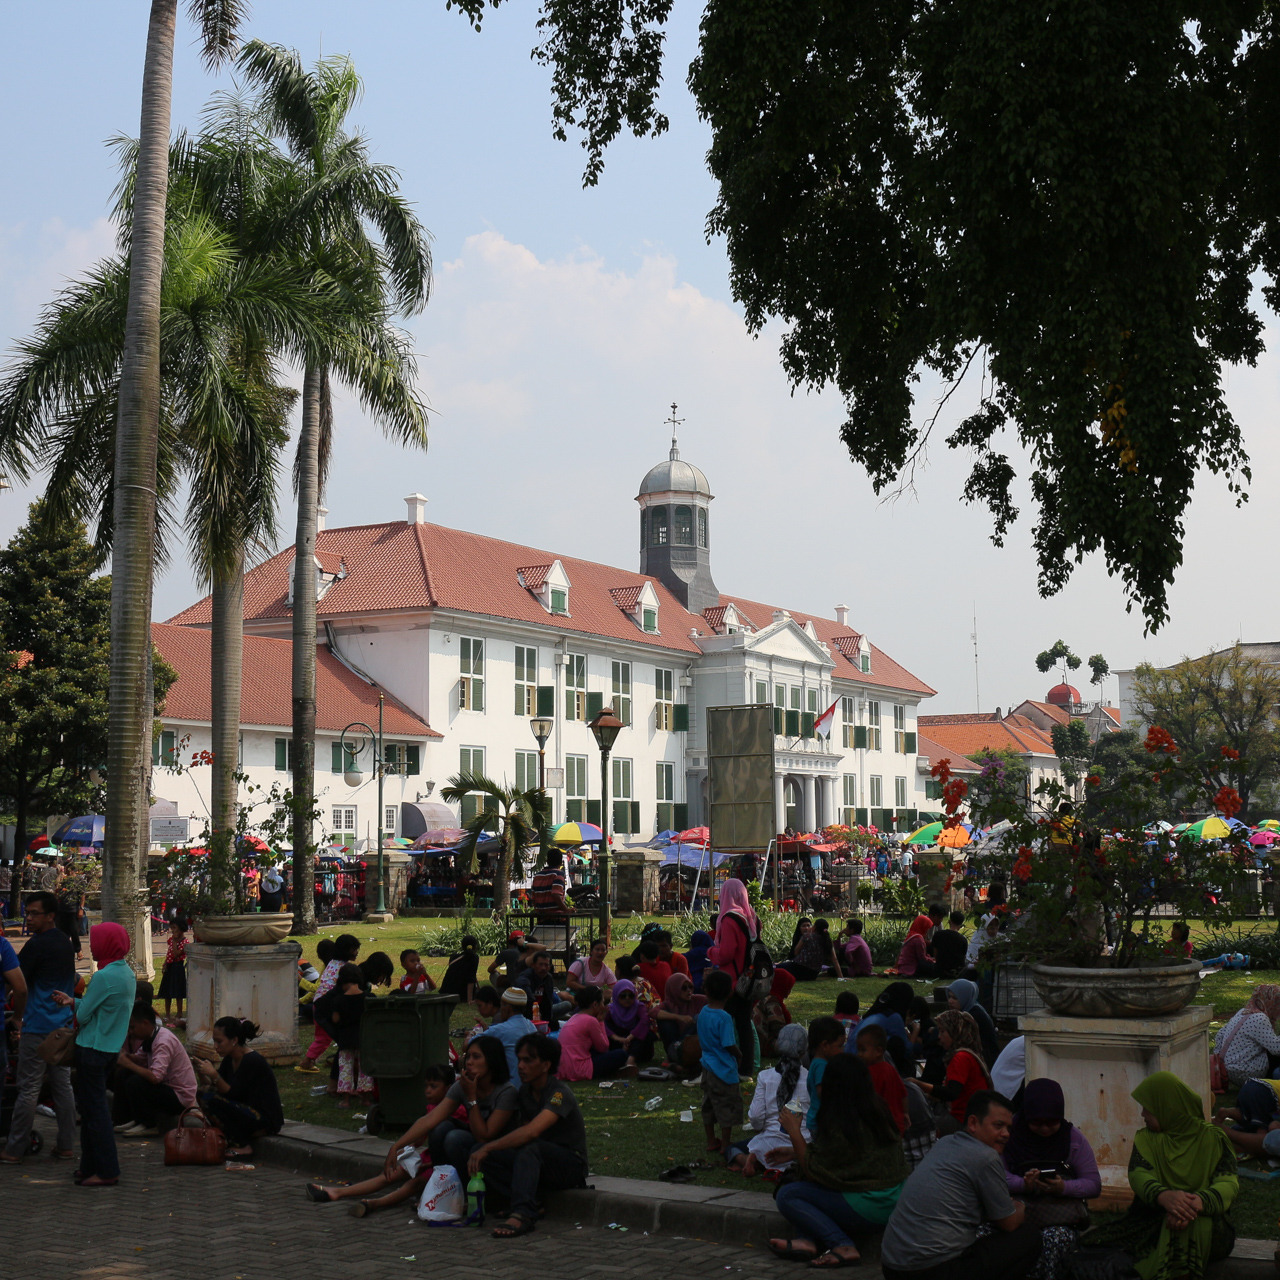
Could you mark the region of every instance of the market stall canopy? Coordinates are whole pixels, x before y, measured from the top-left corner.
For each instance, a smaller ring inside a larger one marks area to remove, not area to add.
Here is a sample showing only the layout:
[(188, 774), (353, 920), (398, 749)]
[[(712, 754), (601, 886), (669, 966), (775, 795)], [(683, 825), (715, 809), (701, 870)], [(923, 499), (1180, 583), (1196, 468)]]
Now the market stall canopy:
[(93, 814), (76, 817), (69, 820), (56, 830), (50, 842), (55, 845), (72, 844), (101, 846), (105, 837), (105, 816)]
[(457, 827), (458, 816), (448, 805), (437, 802), (417, 802), (401, 801), (401, 832), (406, 838), (415, 839), (427, 831), (453, 828)]

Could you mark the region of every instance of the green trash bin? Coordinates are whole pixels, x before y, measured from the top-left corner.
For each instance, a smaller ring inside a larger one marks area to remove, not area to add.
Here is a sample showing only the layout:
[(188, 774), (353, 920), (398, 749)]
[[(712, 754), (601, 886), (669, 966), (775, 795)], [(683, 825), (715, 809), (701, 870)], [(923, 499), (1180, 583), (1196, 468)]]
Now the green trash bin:
[(367, 1131), (374, 1134), (384, 1125), (404, 1128), (424, 1114), (424, 1076), (427, 1066), (448, 1063), (448, 1027), (458, 996), (431, 993), (418, 995), (396, 994), (366, 1000), (361, 1020), (360, 1053), (362, 1070), (375, 1078), (379, 1098), (367, 1116)]

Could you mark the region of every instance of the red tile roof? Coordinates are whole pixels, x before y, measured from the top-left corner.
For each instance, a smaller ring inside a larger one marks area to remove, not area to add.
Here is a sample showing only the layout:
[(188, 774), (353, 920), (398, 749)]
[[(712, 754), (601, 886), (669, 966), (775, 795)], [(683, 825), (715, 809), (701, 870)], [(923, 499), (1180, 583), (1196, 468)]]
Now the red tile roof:
[[(201, 628), (152, 623), (152, 638), (162, 657), (179, 675), (166, 695), (162, 718), (208, 723), (211, 719), (210, 671), (211, 633)], [(291, 726), (291, 641), (246, 635), (244, 639), (241, 721), (244, 725), (286, 727)], [(317, 729), (336, 733), (357, 719), (375, 725), (378, 705), (377, 688), (338, 661), (324, 645), (317, 648)], [(384, 730), (388, 734), (421, 738), (442, 738), (414, 713), (388, 694), (384, 706)]]
[[(442, 526), (397, 522), (321, 530), (317, 536), (317, 552), (345, 558), (348, 576), (329, 587), (318, 607), (320, 619), (436, 608), (554, 627), (558, 631), (629, 641), (696, 655), (701, 652), (688, 632), (709, 626), (709, 619), (689, 613), (659, 581), (640, 574)], [(832, 620), (791, 611), (798, 627), (811, 620), (819, 639), (830, 647), (837, 677), (927, 696), (937, 692), (872, 645), (871, 672), (863, 674), (833, 641), (850, 629)], [(245, 621), (283, 620), (291, 615), (287, 602), (293, 551), (291, 546), (249, 571), (245, 585)], [(552, 617), (516, 575), (547, 569), (558, 558), (570, 580), (569, 614)], [(614, 589), (640, 587), (650, 581), (658, 597), (660, 634), (643, 633), (615, 603)], [(175, 625), (208, 626), (211, 613), (208, 596), (168, 620)], [(732, 603), (745, 618), (771, 618), (775, 607), (722, 594), (719, 607)]]

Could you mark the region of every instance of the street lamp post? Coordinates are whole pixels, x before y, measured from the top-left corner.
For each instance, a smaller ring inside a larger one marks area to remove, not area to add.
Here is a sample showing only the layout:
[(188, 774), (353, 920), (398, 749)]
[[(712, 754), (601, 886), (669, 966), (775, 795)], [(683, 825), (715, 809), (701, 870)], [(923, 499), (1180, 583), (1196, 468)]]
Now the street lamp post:
[(610, 819), (608, 774), (609, 756), (623, 724), (613, 711), (612, 706), (606, 706), (589, 724), (601, 753), (601, 850), (598, 861), (599, 872), (600, 918), (601, 935), (608, 941), (610, 930), (610, 883), (609, 848), (611, 823)]
[[(349, 787), (359, 787), (364, 781), (358, 758), (371, 743), (375, 746), (375, 765), (377, 786), (378, 825), (376, 870), (377, 890), (375, 913), (368, 912), (368, 894), (366, 885), (366, 919), (371, 914), (388, 916), (385, 896), (383, 806), (383, 795), (385, 768), (383, 737), (384, 694), (379, 690), (378, 725), (376, 732), (365, 722), (353, 722), (344, 728), (340, 737), (340, 750), (345, 765), (344, 779)], [(348, 733), (359, 731), (359, 739), (349, 744)]]
[(539, 766), (538, 781), (539, 789), (545, 791), (545, 746), (553, 730), (554, 724), (553, 719), (540, 717), (530, 721), (530, 727), (538, 745)]

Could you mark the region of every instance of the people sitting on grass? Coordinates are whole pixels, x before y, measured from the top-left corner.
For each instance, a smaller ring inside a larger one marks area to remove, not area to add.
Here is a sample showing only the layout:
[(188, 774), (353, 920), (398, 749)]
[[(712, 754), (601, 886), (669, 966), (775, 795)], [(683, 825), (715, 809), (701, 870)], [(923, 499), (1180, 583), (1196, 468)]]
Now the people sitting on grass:
[(536, 1029), (526, 1015), (529, 1004), (528, 994), (517, 985), (505, 989), (499, 998), (492, 987), (482, 987), (476, 997), (477, 1009), (493, 1019), (488, 1028), (479, 1032), (497, 1039), (502, 1045), (507, 1059), (509, 1079), (515, 1080), (517, 1073), (516, 1046), (522, 1037), (534, 1033)]
[(1214, 1122), (1221, 1124), (1234, 1147), (1244, 1156), (1280, 1162), (1280, 1079), (1256, 1078), (1245, 1081), (1240, 1087), (1234, 1107), (1217, 1109)]
[(742, 1057), (736, 1038), (733, 1018), (725, 1008), (734, 988), (728, 973), (717, 970), (704, 975), (705, 1006), (699, 1012), (696, 1026), (700, 1050), (702, 1097), (701, 1111), (708, 1152), (718, 1152), (728, 1157), (734, 1127), (742, 1125), (742, 1104), (739, 1069)]
[(921, 1081), (921, 1086), (938, 1103), (944, 1104), (949, 1114), (944, 1113), (939, 1122), (939, 1133), (951, 1133), (963, 1127), (970, 1099), (975, 1093), (991, 1090), (990, 1074), (983, 1056), (978, 1025), (970, 1014), (948, 1009), (936, 1019), (940, 1042), (946, 1056), (946, 1073), (942, 1084), (934, 1086)]
[(517, 1048), (521, 1083), (515, 1127), (473, 1149), (464, 1167), (468, 1174), (484, 1172), (488, 1192), (509, 1204), (510, 1216), (491, 1233), (496, 1238), (514, 1238), (532, 1232), (542, 1211), (540, 1198), (548, 1192), (584, 1186), (589, 1164), (584, 1121), (572, 1090), (554, 1074), (560, 1058), (559, 1045), (547, 1036), (536, 1034), (522, 1038)]
[(575, 995), (586, 986), (596, 987), (607, 1000), (616, 979), (614, 972), (607, 963), (609, 945), (607, 940), (601, 936), (592, 942), (588, 955), (579, 957), (568, 968), (566, 978), (569, 991)]
[(705, 1002), (705, 997), (694, 994), (692, 982), (687, 975), (675, 972), (668, 981), (664, 997), (655, 1014), (656, 1025), (663, 1042), (667, 1062), (672, 1068), (684, 1072), (696, 1069), (700, 1056), (700, 1049), (696, 1033), (697, 1016)]
[(657, 1034), (652, 1025), (648, 1008), (640, 1001), (635, 984), (627, 979), (620, 979), (614, 986), (610, 1002), (605, 1011), (604, 1024), (612, 1048), (623, 1050), (634, 1063), (648, 1063), (652, 1058)]
[(1280, 1053), (1280, 1035), (1276, 1034), (1275, 1025), (1280, 1016), (1280, 984), (1260, 984), (1249, 1000), (1218, 1032), (1214, 1042), (1214, 1052), (1222, 1055), (1231, 1085), (1238, 1088), (1248, 1079), (1271, 1075), (1271, 1063)]
[(808, 1045), (810, 1061), (807, 1079), (807, 1084), (810, 1102), (806, 1113), (806, 1125), (813, 1132), (820, 1100), (821, 1084), (827, 1065), (846, 1049), (846, 1034), (843, 1026), (836, 1018), (824, 1016), (811, 1021), (808, 1030)]
[[(355, 1199), (349, 1210), (352, 1216), (363, 1217), (373, 1211), (392, 1207), (420, 1196), (434, 1165), (427, 1145), (406, 1145), (399, 1148), (393, 1159), (389, 1158), (381, 1174), (352, 1184), (327, 1187), (315, 1182), (306, 1184), (305, 1191), (309, 1199), (321, 1203), (333, 1203)], [(433, 1064), (424, 1070), (424, 1096), (429, 1114), (445, 1101), (447, 1091), (456, 1081), (452, 1066)], [(449, 1118), (458, 1127), (467, 1126), (470, 1112), (466, 1104), (459, 1101)]]
[(1135, 1197), (1123, 1217), (1090, 1233), (1089, 1242), (1120, 1248), (1132, 1257), (1137, 1274), (1147, 1280), (1181, 1277), (1202, 1280), (1211, 1264), (1230, 1255), (1236, 1238), (1228, 1214), (1240, 1188), (1236, 1152), (1221, 1127), (1204, 1120), (1202, 1098), (1169, 1071), (1159, 1071), (1144, 1079), (1131, 1094), (1142, 1110), (1145, 1127), (1135, 1134), (1129, 1162), (1129, 1183)]
[(843, 951), (842, 967), (847, 977), (871, 977), (874, 971), (870, 948), (863, 936), (863, 921), (855, 917), (846, 920), (841, 944)]
[(795, 1157), (789, 1139), (781, 1128), (780, 1112), (789, 1105), (803, 1113), (808, 1111), (807, 1071), (803, 1063), (807, 1052), (808, 1034), (799, 1024), (790, 1024), (781, 1030), (777, 1040), (777, 1063), (759, 1072), (748, 1112), (748, 1122), (754, 1132), (751, 1137), (733, 1144), (729, 1167), (751, 1178), (763, 1170), (774, 1173), (790, 1165)]
[(578, 1011), (561, 1026), (558, 1039), (561, 1055), (558, 1075), (560, 1079), (572, 1082), (603, 1078), (623, 1072), (634, 1074), (637, 1066), (635, 1058), (626, 1046), (613, 1047), (605, 1027), (605, 1007), (600, 989), (592, 985), (578, 988), (576, 995)]
[(775, 1205), (798, 1233), (791, 1239), (770, 1239), (770, 1249), (780, 1258), (810, 1262), (810, 1266), (838, 1268), (857, 1264), (861, 1258), (852, 1234), (881, 1229), (894, 1211), (908, 1177), (900, 1130), (876, 1091), (864, 1061), (841, 1053), (829, 1063), (822, 1080), (822, 1095), (811, 1139), (806, 1139), (798, 1114), (784, 1107), (780, 1123), (790, 1142), (804, 1179), (779, 1186)]
[(1042, 1243), (1040, 1230), (1025, 1222), (1025, 1205), (1011, 1198), (1001, 1157), (1014, 1119), (1007, 1099), (993, 1091), (982, 1090), (971, 1096), (962, 1130), (940, 1139), (907, 1180), (884, 1231), (880, 1256), (885, 1280), (969, 1280), (973, 1277), (1026, 1280), (1039, 1262)]
[(168, 1125), (196, 1102), (197, 1088), (195, 1072), (185, 1048), (174, 1032), (161, 1024), (151, 1004), (136, 1002), (130, 1016), (126, 1043), (119, 1053), (112, 1083), (112, 1120), (117, 1134), (124, 1137), (157, 1136), (161, 1124)]
[(958, 979), (949, 986), (947, 992), (949, 1008), (970, 1014), (978, 1025), (983, 1053), (987, 1063), (994, 1062), (999, 1052), (995, 1026), (990, 1014), (978, 1000), (978, 984), (966, 979)]
[(201, 1085), (198, 1094), (198, 1102), (208, 1121), (223, 1132), (227, 1140), (226, 1155), (229, 1161), (251, 1156), (254, 1139), (278, 1133), (283, 1125), (284, 1115), (274, 1072), (261, 1054), (248, 1048), (249, 1042), (259, 1037), (261, 1029), (250, 1020), (227, 1016), (217, 1020), (212, 1027), (213, 1048), (221, 1056), (217, 1068), (203, 1058), (195, 1062)]
[(557, 1030), (560, 1019), (571, 1015), (574, 1006), (572, 1001), (563, 997), (556, 987), (551, 971), (551, 956), (544, 950), (534, 954), (528, 966), (517, 977), (515, 985), (526, 993), (529, 998), (529, 1013), (545, 1022), (551, 1030)]
[(399, 982), (398, 991), (407, 994), (425, 994), (436, 990), (435, 984), (426, 970), (419, 953), (416, 949), (409, 948), (400, 952), (400, 962), (405, 974)]

